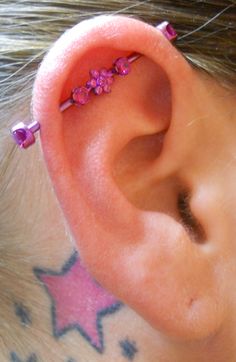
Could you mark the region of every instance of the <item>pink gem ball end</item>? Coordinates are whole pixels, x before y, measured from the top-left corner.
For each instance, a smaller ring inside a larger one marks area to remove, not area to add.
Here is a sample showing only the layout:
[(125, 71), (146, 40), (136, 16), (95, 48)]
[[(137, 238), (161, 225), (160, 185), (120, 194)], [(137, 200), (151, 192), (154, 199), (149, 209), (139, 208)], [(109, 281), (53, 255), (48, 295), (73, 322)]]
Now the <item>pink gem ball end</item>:
[(172, 41), (177, 38), (177, 33), (173, 27), (169, 22), (165, 21), (161, 23), (155, 27), (160, 30), (166, 38), (170, 41)]
[(13, 138), (17, 145), (21, 148), (27, 148), (31, 145), (35, 143), (35, 138), (34, 133), (38, 131), (40, 129), (40, 125), (38, 122), (34, 121), (28, 126), (21, 122), (17, 124), (11, 129), (11, 133)]

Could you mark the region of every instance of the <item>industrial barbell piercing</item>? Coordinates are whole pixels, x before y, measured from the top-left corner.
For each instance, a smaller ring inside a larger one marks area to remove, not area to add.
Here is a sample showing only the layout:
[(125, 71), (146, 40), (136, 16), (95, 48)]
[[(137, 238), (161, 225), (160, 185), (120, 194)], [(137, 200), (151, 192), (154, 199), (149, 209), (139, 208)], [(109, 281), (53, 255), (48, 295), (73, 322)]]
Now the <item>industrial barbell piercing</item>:
[[(142, 54), (137, 53), (133, 53), (126, 57), (121, 57), (115, 60), (112, 67), (109, 69), (103, 68), (99, 70), (93, 69), (89, 71), (90, 78), (84, 86), (80, 86), (73, 89), (69, 98), (60, 105), (60, 111), (63, 112), (74, 104), (79, 107), (86, 105), (89, 101), (91, 92), (96, 95), (99, 96), (104, 93), (110, 93), (116, 75), (125, 76), (129, 74), (131, 70), (131, 64), (142, 56)], [(38, 121), (33, 121), (28, 126), (21, 122), (12, 127), (10, 131), (15, 143), (21, 148), (25, 149), (35, 143), (35, 138), (34, 134), (40, 129), (40, 125)], [(175, 40), (177, 38), (177, 34), (172, 25), (169, 22), (165, 21), (156, 26), (157, 29), (161, 31), (166, 38), (171, 41)]]

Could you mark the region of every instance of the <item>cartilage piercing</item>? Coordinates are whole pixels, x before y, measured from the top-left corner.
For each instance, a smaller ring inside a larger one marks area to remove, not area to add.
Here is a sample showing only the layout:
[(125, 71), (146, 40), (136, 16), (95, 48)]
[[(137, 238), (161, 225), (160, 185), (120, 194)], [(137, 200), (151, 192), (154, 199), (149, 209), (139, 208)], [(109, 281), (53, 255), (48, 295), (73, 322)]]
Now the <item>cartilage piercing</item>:
[[(73, 89), (69, 98), (60, 105), (60, 111), (63, 112), (73, 105), (80, 107), (86, 105), (89, 101), (91, 93), (99, 96), (104, 93), (110, 93), (111, 91), (112, 85), (117, 75), (121, 76), (125, 76), (129, 74), (131, 70), (131, 64), (142, 56), (140, 53), (133, 53), (129, 55), (130, 56), (117, 58), (110, 69), (103, 68), (99, 70), (93, 69), (89, 71), (90, 78), (85, 85), (79, 86)], [(26, 149), (35, 142), (35, 138), (34, 134), (40, 129), (40, 125), (38, 121), (33, 121), (28, 126), (21, 122), (12, 127), (10, 131), (14, 140), (19, 147)], [(169, 22), (165, 21), (156, 26), (168, 40), (172, 41), (177, 38), (177, 34), (175, 30)]]

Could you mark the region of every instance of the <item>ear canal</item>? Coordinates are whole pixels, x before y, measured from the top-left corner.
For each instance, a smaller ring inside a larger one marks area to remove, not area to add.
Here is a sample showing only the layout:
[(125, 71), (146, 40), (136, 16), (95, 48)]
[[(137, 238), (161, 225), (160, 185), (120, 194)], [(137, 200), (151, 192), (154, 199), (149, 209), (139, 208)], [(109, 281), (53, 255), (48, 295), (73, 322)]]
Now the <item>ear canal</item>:
[[(172, 190), (173, 198), (176, 193), (169, 180), (176, 170), (181, 168), (184, 157), (180, 130), (195, 110), (192, 106), (191, 99), (197, 95), (189, 92), (188, 84), (195, 85), (195, 78), (189, 64), (162, 33), (153, 27), (137, 20), (118, 16), (106, 16), (93, 19), (82, 23), (65, 33), (50, 50), (39, 69), (34, 88), (33, 105), (34, 118), (41, 124), (41, 138), (42, 148), (49, 173), (58, 199), (79, 249), (81, 257), (93, 275), (100, 283), (132, 308), (156, 328), (176, 338), (187, 339), (204, 338), (216, 329), (222, 315), (220, 305), (212, 312), (212, 303), (215, 299), (215, 291), (210, 288), (214, 275), (208, 258), (198, 246), (193, 243), (182, 225), (167, 210), (157, 211), (144, 206), (147, 196), (148, 187), (162, 180), (165, 190)], [(118, 77), (112, 86), (112, 93), (98, 99), (94, 96), (87, 105), (88, 86), (92, 92), (99, 92), (111, 75), (100, 74), (103, 66), (108, 67), (114, 59), (127, 57), (131, 51), (143, 55), (139, 62), (135, 62), (128, 77)], [(78, 102), (80, 107), (73, 106), (66, 109), (69, 104), (67, 98), (73, 88), (77, 87), (69, 101)], [(155, 162), (164, 155), (160, 175)], [(94, 69), (91, 80), (86, 77), (90, 69)], [(59, 110), (61, 100), (65, 101), (63, 105), (64, 113)], [(174, 161), (169, 156), (174, 148)], [(191, 94), (189, 102), (182, 102)], [(140, 202), (142, 187), (144, 199)], [(158, 142), (167, 138), (163, 145)], [(168, 138), (169, 132), (174, 137)]]

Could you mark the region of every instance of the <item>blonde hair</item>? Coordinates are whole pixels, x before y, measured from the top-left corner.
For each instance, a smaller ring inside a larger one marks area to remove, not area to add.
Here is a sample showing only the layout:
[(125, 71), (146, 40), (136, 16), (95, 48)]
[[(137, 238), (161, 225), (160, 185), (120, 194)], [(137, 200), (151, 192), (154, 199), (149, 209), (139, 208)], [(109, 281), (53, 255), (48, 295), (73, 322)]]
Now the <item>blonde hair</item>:
[[(193, 66), (218, 79), (225, 86), (234, 90), (236, 85), (236, 74), (235, 70), (236, 58), (236, 1), (222, 1), (214, 0), (198, 1), (182, 0), (176, 1), (166, 0), (150, 1), (122, 0), (124, 1), (108, 0), (99, 1), (93, 0), (54, 0), (45, 2), (29, 0), (25, 2), (6, 0), (2, 0), (0, 10), (0, 107), (1, 111), (0, 120), (0, 244), (1, 251), (0, 268), (0, 275), (7, 275), (8, 279), (12, 280), (12, 285), (17, 288), (16, 281), (24, 268), (24, 263), (29, 260), (30, 251), (25, 240), (31, 235), (31, 243), (43, 237), (40, 228), (45, 216), (47, 205), (42, 195), (50, 189), (50, 185), (40, 151), (38, 143), (27, 152), (18, 151), (11, 141), (8, 130), (19, 116), (20, 120), (29, 119), (32, 86), (38, 66), (50, 46), (59, 36), (64, 31), (80, 21), (99, 14), (115, 14), (120, 13), (138, 18), (154, 25), (164, 19), (171, 21), (180, 36), (175, 44)], [(7, 289), (4, 283), (4, 278), (0, 277), (0, 291)]]

